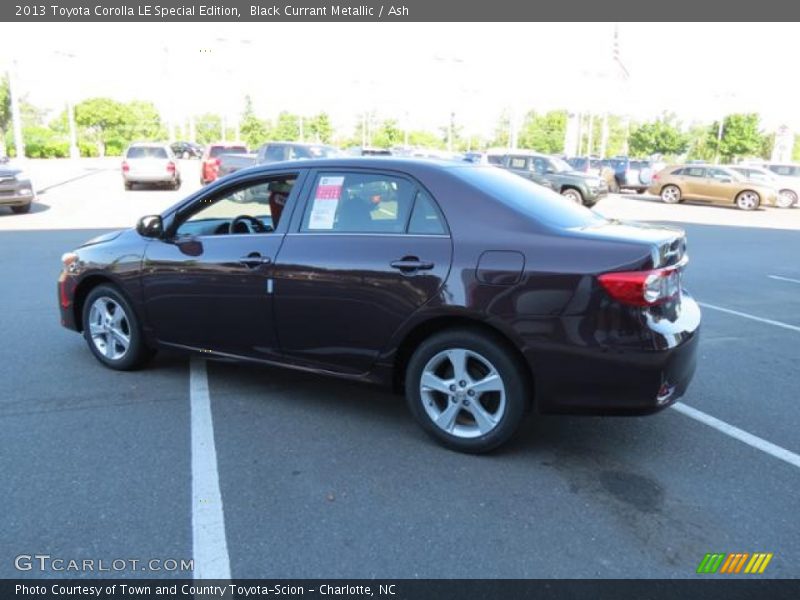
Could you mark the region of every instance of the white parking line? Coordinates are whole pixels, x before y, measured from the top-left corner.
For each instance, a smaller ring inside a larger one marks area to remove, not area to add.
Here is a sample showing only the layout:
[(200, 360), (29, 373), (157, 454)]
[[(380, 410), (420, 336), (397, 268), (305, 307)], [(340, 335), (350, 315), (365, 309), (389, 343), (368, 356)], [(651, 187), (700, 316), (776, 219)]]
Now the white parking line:
[(191, 436), (192, 482), (192, 517), (194, 572), (194, 579), (209, 579), (230, 580), (230, 564), (226, 539), (224, 515), (219, 482), (210, 399), (205, 360), (192, 357), (190, 365)]
[(800, 280), (781, 276), (775, 275), (768, 275), (768, 277), (773, 279), (778, 280), (795, 283), (800, 284)]
[(800, 455), (794, 453), (705, 413), (680, 402), (676, 402), (672, 407), (679, 412), (693, 419), (711, 427), (729, 436), (796, 467), (800, 468)]
[(699, 305), (703, 307), (738, 316), (793, 331), (800, 333), (800, 326), (793, 325), (774, 320), (769, 319), (730, 309), (725, 308), (702, 302), (698, 302)]

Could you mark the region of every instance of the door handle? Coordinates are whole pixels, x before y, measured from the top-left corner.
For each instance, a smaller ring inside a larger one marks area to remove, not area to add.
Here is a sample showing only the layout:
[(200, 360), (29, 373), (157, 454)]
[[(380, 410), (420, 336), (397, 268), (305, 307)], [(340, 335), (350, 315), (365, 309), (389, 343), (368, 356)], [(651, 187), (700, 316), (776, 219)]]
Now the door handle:
[(421, 261), (415, 257), (404, 257), (403, 259), (391, 261), (390, 266), (403, 272), (411, 272), (419, 270), (429, 270), (434, 267), (434, 263), (426, 261)]
[(252, 268), (263, 265), (267, 265), (271, 263), (271, 258), (263, 256), (256, 252), (255, 252), (239, 259), (239, 263)]

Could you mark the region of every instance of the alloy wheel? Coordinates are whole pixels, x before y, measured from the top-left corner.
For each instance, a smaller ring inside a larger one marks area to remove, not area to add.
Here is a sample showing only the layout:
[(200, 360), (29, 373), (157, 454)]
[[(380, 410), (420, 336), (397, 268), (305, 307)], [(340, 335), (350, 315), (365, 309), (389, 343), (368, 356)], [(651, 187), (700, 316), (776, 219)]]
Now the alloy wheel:
[(423, 369), (420, 381), (420, 392), (423, 405), (428, 416), (435, 425), (445, 432), (456, 437), (468, 439), (486, 435), (494, 429), (502, 419), (506, 410), (506, 389), (502, 378), (493, 364), (479, 353), (462, 348), (451, 348), (438, 353), (429, 360)]
[(754, 192), (746, 191), (739, 194), (736, 199), (736, 204), (740, 209), (745, 210), (752, 210), (758, 207), (760, 201), (759, 196)]
[(661, 195), (662, 200), (666, 203), (670, 204), (674, 204), (680, 202), (680, 191), (677, 187), (673, 186), (667, 186), (662, 190)]
[(129, 319), (121, 305), (113, 299), (107, 296), (101, 296), (94, 301), (90, 308), (88, 325), (92, 342), (100, 354), (111, 360), (121, 360), (127, 354), (131, 341), (131, 332)]

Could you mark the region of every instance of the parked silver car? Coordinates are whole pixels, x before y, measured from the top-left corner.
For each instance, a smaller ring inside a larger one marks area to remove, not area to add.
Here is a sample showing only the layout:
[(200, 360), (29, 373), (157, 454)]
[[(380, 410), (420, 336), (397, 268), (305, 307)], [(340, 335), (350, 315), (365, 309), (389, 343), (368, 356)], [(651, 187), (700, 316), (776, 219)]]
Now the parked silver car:
[(33, 201), (35, 201), (35, 191), (32, 183), (28, 175), (20, 168), (4, 162), (0, 162), (0, 206), (8, 206), (15, 214), (20, 214), (29, 212)]
[(768, 185), (778, 190), (778, 197), (776, 201), (776, 206), (783, 208), (788, 208), (798, 205), (798, 199), (800, 196), (800, 176), (796, 177), (778, 175), (775, 171), (765, 168), (747, 165), (737, 165), (727, 167), (743, 175), (750, 180)]
[(134, 183), (164, 185), (174, 190), (180, 189), (181, 177), (178, 162), (172, 150), (169, 145), (160, 143), (134, 143), (127, 149), (122, 164), (122, 173), (126, 190), (132, 190)]

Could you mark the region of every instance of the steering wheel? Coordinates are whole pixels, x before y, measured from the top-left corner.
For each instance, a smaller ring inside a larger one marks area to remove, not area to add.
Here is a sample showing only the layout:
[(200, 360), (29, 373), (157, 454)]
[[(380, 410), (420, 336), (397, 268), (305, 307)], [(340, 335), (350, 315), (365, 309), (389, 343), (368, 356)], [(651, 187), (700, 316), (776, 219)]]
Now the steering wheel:
[[(230, 222), (228, 229), (228, 234), (241, 233), (266, 233), (268, 230), (260, 220), (250, 215), (239, 215)], [(237, 226), (246, 229), (243, 231), (237, 230)]]

